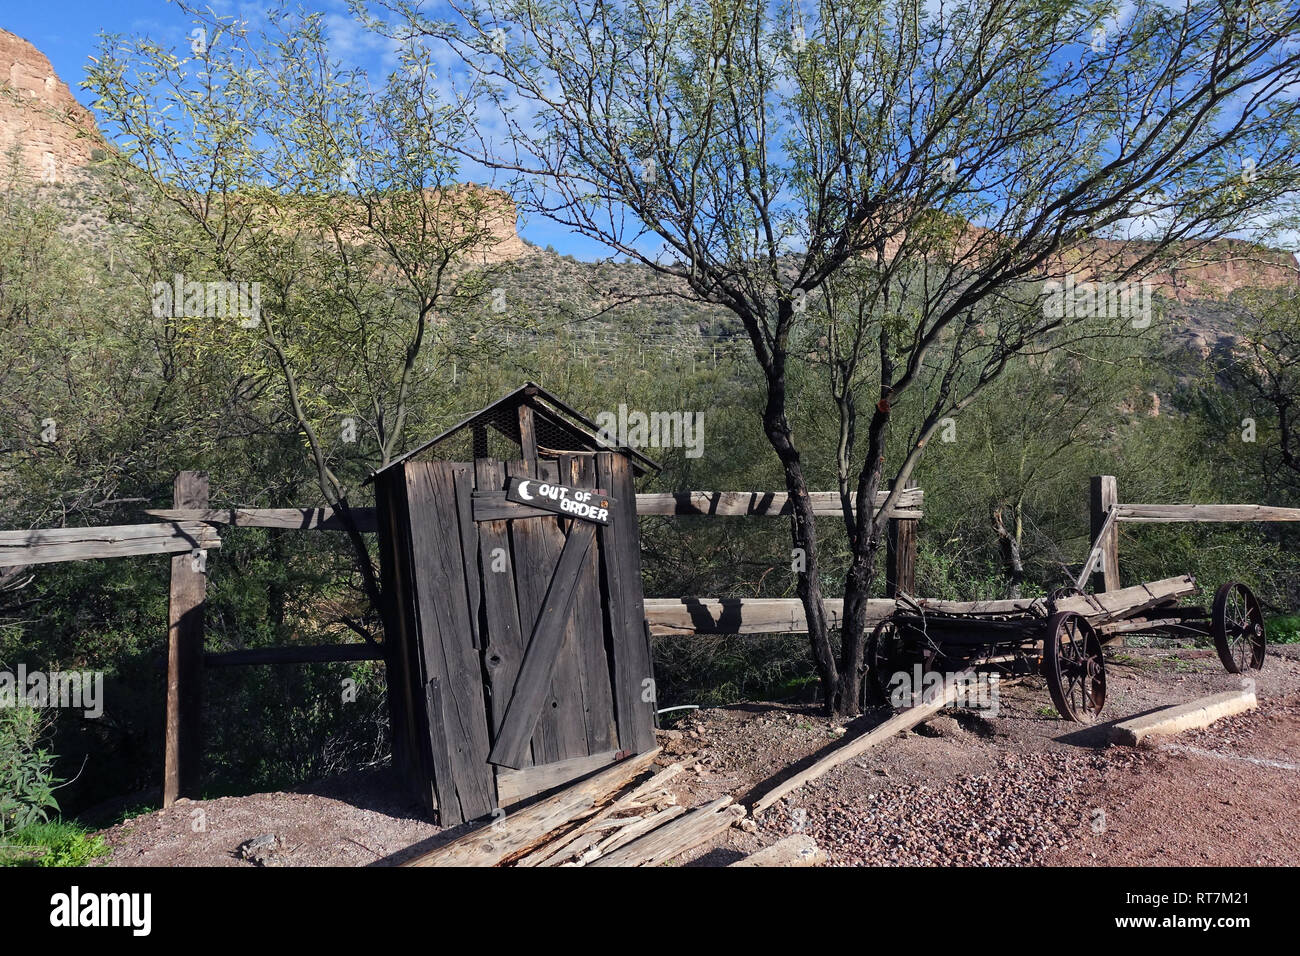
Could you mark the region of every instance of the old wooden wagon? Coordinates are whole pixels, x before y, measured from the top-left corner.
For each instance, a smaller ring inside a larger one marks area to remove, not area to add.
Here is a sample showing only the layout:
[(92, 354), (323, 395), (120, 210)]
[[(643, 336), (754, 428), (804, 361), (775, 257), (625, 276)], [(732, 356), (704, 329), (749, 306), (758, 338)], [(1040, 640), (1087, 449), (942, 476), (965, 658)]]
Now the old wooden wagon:
[(389, 691), (396, 765), (444, 826), (478, 818), (653, 746), (654, 689), (642, 594), (634, 477), (658, 465), (632, 449), (610, 449), (594, 423), (539, 386), (529, 382), (374, 474), (384, 583)]
[(1068, 719), (1084, 722), (1097, 718), (1105, 705), (1106, 691), (1104, 645), (1131, 635), (1211, 638), (1228, 673), (1243, 673), (1263, 666), (1266, 639), (1265, 626), (1258, 601), (1246, 585), (1231, 581), (1218, 588), (1211, 608), (1178, 605), (1178, 600), (1196, 590), (1195, 581), (1187, 575), (1099, 594), (1086, 594), (1074, 587), (1039, 599), (978, 602), (927, 601), (901, 597), (896, 611), (877, 625), (868, 642), (867, 661), (874, 678), (869, 689), (887, 700), (894, 675), (914, 672), (951, 674), (994, 670), (1008, 675), (1042, 673), (1057, 711)]

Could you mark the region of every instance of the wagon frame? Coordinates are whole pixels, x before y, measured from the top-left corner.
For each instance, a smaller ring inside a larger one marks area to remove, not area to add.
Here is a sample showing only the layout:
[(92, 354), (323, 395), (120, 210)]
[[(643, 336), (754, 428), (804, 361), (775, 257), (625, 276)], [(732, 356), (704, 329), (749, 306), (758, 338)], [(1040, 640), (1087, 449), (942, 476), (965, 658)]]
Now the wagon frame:
[(1265, 657), (1266, 630), (1258, 599), (1244, 583), (1229, 581), (1218, 587), (1212, 606), (1180, 606), (1177, 599), (1195, 591), (1195, 581), (1188, 575), (1099, 595), (1084, 594), (1077, 588), (1063, 589), (1047, 597), (1021, 601), (962, 602), (924, 601), (900, 593), (895, 611), (874, 627), (866, 648), (867, 693), (886, 701), (900, 674), (911, 675), (919, 665), (922, 673), (954, 674), (989, 671), (1010, 676), (1042, 673), (1055, 707), (1063, 717), (1080, 722), (1095, 721), (1104, 707), (1107, 689), (1104, 647), (1137, 635), (1162, 638), (1211, 637), (1225, 670), (1237, 674), (1261, 668)]

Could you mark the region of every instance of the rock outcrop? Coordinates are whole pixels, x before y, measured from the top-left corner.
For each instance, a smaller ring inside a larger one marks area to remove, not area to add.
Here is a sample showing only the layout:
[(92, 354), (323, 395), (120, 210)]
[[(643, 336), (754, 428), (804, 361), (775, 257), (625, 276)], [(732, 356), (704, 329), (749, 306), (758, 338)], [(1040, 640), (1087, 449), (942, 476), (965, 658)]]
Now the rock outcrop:
[[(95, 150), (106, 147), (92, 113), (78, 102), (67, 85), (57, 75), (47, 57), (30, 42), (0, 28), (0, 165), (0, 171), (6, 172), (12, 155), (16, 155), (20, 177), (40, 183), (65, 183), (78, 178), (79, 171), (90, 165)], [(507, 194), (496, 190), (473, 185), (447, 194), (449, 206), (473, 219), (472, 229), (485, 233), (486, 241), (469, 256), (478, 264), (493, 264), (518, 258), (532, 251), (518, 235), (516, 206)]]
[[(1179, 302), (1208, 299), (1221, 300), (1244, 287), (1275, 288), (1287, 286), (1300, 289), (1300, 264), (1294, 254), (1235, 239), (1223, 239), (1203, 244), (1184, 243), (1165, 256), (1177, 265), (1161, 264), (1151, 269), (1145, 277), (1157, 291), (1168, 299)], [(1065, 257), (1068, 268), (1082, 281), (1104, 280), (1107, 274), (1131, 266), (1138, 261), (1143, 251), (1141, 243), (1119, 243), (1102, 240), (1094, 244), (1091, 250), (1078, 250)]]
[(20, 174), (42, 182), (64, 182), (90, 163), (93, 149), (102, 147), (103, 143), (92, 114), (75, 99), (68, 87), (56, 74), (48, 59), (31, 43), (0, 28), (0, 159), (7, 164), (16, 148)]
[[(21, 172), (36, 182), (67, 182), (91, 162), (94, 150), (105, 146), (92, 114), (77, 101), (46, 58), (33, 44), (0, 28), (0, 159), (6, 162), (15, 148)], [(1159, 292), (1176, 301), (1221, 300), (1243, 286), (1300, 286), (1300, 268), (1294, 255), (1235, 240), (1225, 240), (1187, 249), (1176, 268), (1160, 267), (1147, 276)], [(484, 187), (468, 186), (447, 194), (450, 205), (470, 213), (475, 229), (484, 230), (490, 238), (470, 257), (484, 265), (516, 260), (532, 252), (518, 235), (516, 206), (505, 193)], [(1118, 262), (1136, 254), (1099, 241), (1089, 253), (1077, 252), (1063, 257), (1065, 266), (1082, 281), (1103, 280)]]

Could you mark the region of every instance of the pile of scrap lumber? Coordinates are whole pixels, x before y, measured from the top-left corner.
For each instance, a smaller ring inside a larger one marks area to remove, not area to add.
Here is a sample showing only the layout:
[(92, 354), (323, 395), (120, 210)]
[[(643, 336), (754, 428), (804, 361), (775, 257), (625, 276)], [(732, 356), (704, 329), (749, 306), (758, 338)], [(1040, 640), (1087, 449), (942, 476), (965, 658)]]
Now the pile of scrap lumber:
[(727, 796), (688, 811), (665, 786), (683, 770), (679, 763), (655, 769), (658, 748), (626, 759), (563, 790), (516, 811), (501, 814), (488, 823), (440, 847), (404, 863), (408, 866), (658, 866), (713, 839), (746, 814)]

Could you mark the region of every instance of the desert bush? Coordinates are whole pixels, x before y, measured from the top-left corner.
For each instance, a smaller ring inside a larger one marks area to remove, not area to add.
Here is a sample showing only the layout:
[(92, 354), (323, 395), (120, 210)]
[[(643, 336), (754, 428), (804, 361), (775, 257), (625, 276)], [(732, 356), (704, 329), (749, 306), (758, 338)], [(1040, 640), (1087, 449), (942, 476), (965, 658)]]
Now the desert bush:
[(53, 771), (54, 756), (41, 745), (49, 736), (52, 720), (41, 710), (24, 706), (0, 706), (0, 837), (47, 820), (51, 810), (59, 810), (53, 791), (59, 782)]

